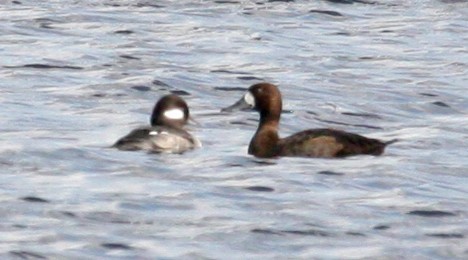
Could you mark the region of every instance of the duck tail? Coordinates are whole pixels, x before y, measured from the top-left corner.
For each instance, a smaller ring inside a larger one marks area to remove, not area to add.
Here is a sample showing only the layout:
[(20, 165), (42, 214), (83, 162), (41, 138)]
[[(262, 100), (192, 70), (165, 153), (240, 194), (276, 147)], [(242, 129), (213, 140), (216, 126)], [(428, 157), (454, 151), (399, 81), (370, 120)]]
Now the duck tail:
[(392, 139), (392, 140), (384, 142), (385, 147), (386, 146), (394, 143), (400, 141), (399, 139)]

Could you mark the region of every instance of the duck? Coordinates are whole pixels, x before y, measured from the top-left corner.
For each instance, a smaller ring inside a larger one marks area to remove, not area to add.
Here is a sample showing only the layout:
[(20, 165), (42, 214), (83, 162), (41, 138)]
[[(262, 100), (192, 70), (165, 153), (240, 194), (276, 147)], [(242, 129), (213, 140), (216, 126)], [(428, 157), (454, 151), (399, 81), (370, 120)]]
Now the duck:
[(258, 127), (249, 145), (248, 154), (261, 158), (289, 157), (337, 158), (358, 155), (382, 155), (386, 146), (397, 141), (396, 139), (386, 142), (377, 139), (369, 138), (356, 134), (329, 128), (311, 129), (299, 132), (284, 138), (280, 138), (278, 132), (280, 117), (282, 110), (282, 98), (278, 87), (270, 83), (265, 82), (251, 85), (241, 99), (232, 105), (221, 110), (223, 112), (231, 112), (239, 110), (256, 110), (260, 115), (260, 119)]
[(197, 148), (202, 146), (199, 140), (184, 129), (184, 127), (187, 123), (190, 116), (187, 103), (180, 97), (174, 94), (170, 94), (162, 97), (154, 106), (150, 120), (150, 126), (137, 128), (133, 130), (128, 134), (117, 141), (113, 146), (119, 150), (130, 151), (144, 150), (152, 153), (177, 153), (179, 154), (192, 149)]

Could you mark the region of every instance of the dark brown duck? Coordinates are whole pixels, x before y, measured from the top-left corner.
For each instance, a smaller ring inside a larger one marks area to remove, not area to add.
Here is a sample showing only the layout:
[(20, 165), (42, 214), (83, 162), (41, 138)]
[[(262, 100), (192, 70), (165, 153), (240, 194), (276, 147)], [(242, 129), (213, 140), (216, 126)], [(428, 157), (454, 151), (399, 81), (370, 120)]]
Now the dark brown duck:
[(381, 155), (387, 145), (396, 141), (383, 142), (379, 140), (365, 137), (360, 135), (332, 129), (312, 129), (303, 131), (282, 139), (278, 136), (278, 128), (282, 107), (281, 93), (275, 85), (268, 83), (260, 83), (251, 86), (245, 95), (237, 102), (231, 106), (222, 110), (227, 112), (235, 110), (254, 109), (260, 113), (260, 122), (258, 128), (249, 145), (248, 153), (258, 157), (268, 158), (282, 156), (313, 157), (321, 157), (325, 158), (342, 157), (362, 154), (377, 155)]

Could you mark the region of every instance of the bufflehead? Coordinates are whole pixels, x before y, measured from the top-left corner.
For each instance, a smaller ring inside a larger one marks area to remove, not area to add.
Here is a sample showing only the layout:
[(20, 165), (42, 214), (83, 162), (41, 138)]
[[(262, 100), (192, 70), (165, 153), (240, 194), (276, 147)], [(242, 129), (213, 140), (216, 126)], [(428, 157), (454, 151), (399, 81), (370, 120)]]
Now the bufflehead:
[(153, 110), (151, 118), (151, 126), (139, 128), (132, 131), (127, 135), (118, 140), (113, 146), (119, 149), (128, 151), (143, 150), (156, 153), (181, 153), (194, 148), (201, 147), (200, 141), (185, 130), (183, 128), (189, 118), (189, 110), (187, 104), (183, 99), (176, 95), (171, 94), (163, 97), (157, 102)]

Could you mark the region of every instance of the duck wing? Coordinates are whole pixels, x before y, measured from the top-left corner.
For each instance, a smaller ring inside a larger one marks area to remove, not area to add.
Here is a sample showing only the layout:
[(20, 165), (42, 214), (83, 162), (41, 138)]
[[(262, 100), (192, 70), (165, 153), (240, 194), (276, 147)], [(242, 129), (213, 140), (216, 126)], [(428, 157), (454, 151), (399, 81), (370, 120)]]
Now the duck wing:
[(357, 134), (331, 129), (310, 129), (279, 140), (279, 156), (293, 156), (316, 157), (322, 157), (326, 158), (339, 157), (362, 154), (379, 155), (383, 153), (385, 146), (393, 141), (385, 143), (379, 140), (365, 137)]
[(156, 153), (166, 152), (173, 153), (180, 153), (193, 148), (199, 146), (199, 141), (183, 129), (179, 129), (168, 127), (159, 126), (157, 127), (148, 127), (136, 129), (116, 142), (113, 147), (123, 150), (131, 151), (138, 150), (144, 150)]

